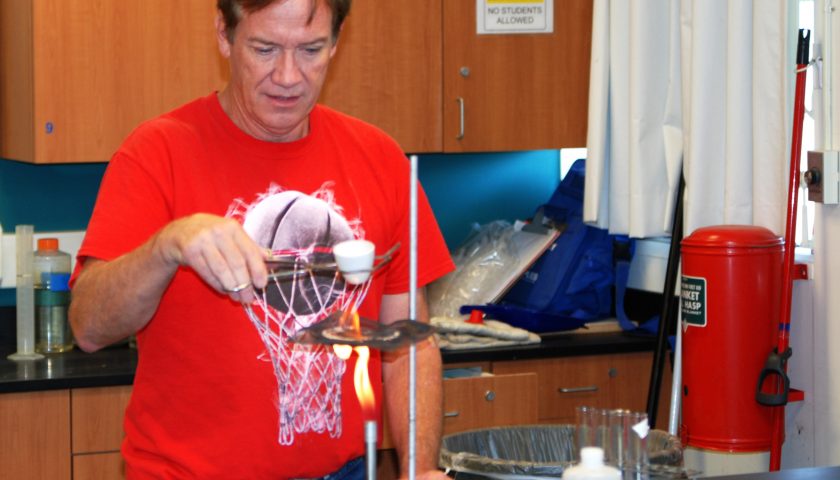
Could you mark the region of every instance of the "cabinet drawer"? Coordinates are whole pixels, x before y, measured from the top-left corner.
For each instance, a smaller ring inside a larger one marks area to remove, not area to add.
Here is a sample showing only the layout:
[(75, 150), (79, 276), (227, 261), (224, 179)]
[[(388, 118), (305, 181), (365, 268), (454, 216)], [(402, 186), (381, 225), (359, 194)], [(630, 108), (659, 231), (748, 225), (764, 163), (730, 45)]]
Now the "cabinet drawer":
[(533, 373), (450, 379), (444, 380), (444, 435), (466, 430), (508, 425), (537, 423), (537, 375)]
[(507, 374), (521, 372), (535, 372), (538, 377), (538, 402), (539, 420), (563, 423), (575, 421), (575, 407), (581, 405), (589, 405), (609, 408), (611, 375), (615, 377), (616, 373), (612, 368), (608, 356), (585, 356), (535, 360), (521, 360), (506, 362), (493, 362), (493, 372), (497, 374)]
[[(646, 408), (652, 361), (652, 352), (636, 352), (586, 356), (493, 362), (491, 369), (494, 374), (507, 374), (527, 372), (535, 372), (538, 376), (538, 409), (540, 422), (563, 423), (572, 423), (576, 422), (575, 407), (585, 405), (607, 408), (620, 408), (643, 412)], [(659, 426), (667, 422), (671, 383), (670, 365), (663, 367), (663, 374), (657, 416)]]
[(71, 390), (72, 413), (72, 450), (73, 454), (96, 452), (112, 452), (119, 451), (124, 434), (123, 429), (123, 416), (132, 391), (130, 386), (116, 387), (88, 388)]
[(120, 453), (116, 452), (107, 453), (80, 455), (73, 456), (73, 480), (120, 480), (125, 479), (125, 467), (123, 459)]

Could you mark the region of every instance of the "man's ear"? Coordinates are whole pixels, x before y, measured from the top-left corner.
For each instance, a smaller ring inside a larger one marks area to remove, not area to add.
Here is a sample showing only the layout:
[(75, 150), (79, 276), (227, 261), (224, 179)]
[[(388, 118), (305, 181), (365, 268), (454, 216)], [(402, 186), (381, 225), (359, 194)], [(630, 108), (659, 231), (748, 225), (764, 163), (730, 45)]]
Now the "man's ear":
[(344, 26), (342, 25), (339, 30), (339, 33), (334, 40), (330, 49), (329, 57), (332, 59), (336, 52), (337, 48), (337, 46), (341, 37), (340, 33), (343, 31)]
[(226, 58), (230, 58), (231, 48), (231, 43), (228, 37), (227, 31), (223, 16), (221, 12), (218, 12), (216, 16), (215, 23), (217, 39), (219, 50), (222, 56)]

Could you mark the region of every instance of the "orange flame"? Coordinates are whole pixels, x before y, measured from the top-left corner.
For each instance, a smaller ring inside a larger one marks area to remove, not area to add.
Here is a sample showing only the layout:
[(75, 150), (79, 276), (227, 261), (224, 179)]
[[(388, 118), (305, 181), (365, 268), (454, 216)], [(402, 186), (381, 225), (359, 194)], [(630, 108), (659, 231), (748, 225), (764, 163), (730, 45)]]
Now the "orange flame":
[(353, 327), (354, 331), (357, 335), (357, 337), (361, 337), (361, 331), (360, 318), (357, 312), (355, 310), (353, 313)]
[(370, 354), (368, 346), (357, 346), (352, 349), (359, 355), (355, 366), (354, 377), (354, 384), (356, 393), (362, 407), (363, 412), (369, 417), (373, 416), (375, 405), (375, 400), (368, 370), (368, 362)]

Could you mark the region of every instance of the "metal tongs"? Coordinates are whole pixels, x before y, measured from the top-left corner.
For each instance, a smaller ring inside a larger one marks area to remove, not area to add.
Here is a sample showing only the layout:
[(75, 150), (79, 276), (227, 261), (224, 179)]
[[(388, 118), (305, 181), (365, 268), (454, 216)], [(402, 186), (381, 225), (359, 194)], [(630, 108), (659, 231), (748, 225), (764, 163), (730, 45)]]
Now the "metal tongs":
[[(319, 262), (312, 262), (302, 261), (297, 257), (292, 254), (279, 253), (272, 255), (265, 260), (266, 265), (269, 269), (268, 280), (285, 280), (305, 275), (316, 274), (333, 274), (338, 272), (338, 267), (335, 261)], [(369, 273), (373, 274), (391, 260), (394, 254), (400, 247), (400, 243), (398, 242), (383, 254), (375, 257), (375, 262), (373, 267)], [(315, 254), (329, 255), (332, 259), (331, 249), (323, 249), (323, 251), (316, 251)], [(343, 272), (344, 274), (359, 273), (364, 273), (367, 271), (355, 271), (351, 272)]]

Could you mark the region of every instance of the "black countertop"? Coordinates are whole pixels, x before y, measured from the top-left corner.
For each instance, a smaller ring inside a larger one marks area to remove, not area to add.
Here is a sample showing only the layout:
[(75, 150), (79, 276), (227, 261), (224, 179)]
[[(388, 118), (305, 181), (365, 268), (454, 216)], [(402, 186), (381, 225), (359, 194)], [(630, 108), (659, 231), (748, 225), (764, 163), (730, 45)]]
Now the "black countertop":
[[(8, 361), (7, 356), (14, 352), (14, 347), (0, 347), (0, 393), (25, 392), (60, 389), (125, 385), (132, 384), (137, 363), (137, 351), (124, 346), (109, 348), (90, 354), (77, 349), (66, 353), (48, 355), (45, 359), (30, 361)], [(445, 364), (492, 361), (516, 360), (647, 351), (654, 350), (655, 337), (634, 335), (622, 332), (580, 334), (560, 333), (542, 335), (542, 342), (538, 344), (465, 350), (445, 350), (442, 356)]]
[(8, 355), (14, 352), (14, 348), (0, 348), (0, 393), (24, 392), (72, 388), (112, 386), (132, 384), (137, 363), (137, 351), (125, 346), (108, 348), (91, 354), (75, 349), (69, 352), (46, 355), (44, 359), (36, 360), (13, 361), (8, 359)]

